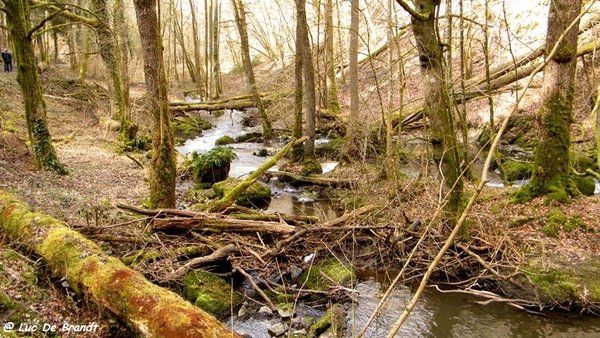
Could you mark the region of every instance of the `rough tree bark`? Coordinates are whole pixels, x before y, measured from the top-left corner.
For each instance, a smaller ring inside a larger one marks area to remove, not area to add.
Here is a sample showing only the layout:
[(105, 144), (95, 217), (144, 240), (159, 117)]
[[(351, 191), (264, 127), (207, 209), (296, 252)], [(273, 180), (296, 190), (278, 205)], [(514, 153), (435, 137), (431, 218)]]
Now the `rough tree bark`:
[(425, 98), (424, 112), (430, 122), (430, 136), (433, 147), (435, 160), (441, 162), (441, 173), (443, 177), (445, 188), (445, 193), (449, 194), (445, 209), (447, 213), (445, 219), (452, 223), (460, 207), (463, 185), (460, 165), (461, 161), (448, 91), (448, 84), (444, 72), (442, 60), (442, 49), (436, 30), (436, 23), (435, 10), (439, 4), (439, 0), (415, 0), (416, 11), (407, 6), (403, 0), (396, 0), (400, 5), (411, 14), (411, 21), (416, 44), (418, 51)]
[[(551, 51), (557, 43), (558, 48), (545, 67), (542, 88), (542, 104), (537, 116), (539, 127), (539, 143), (535, 151), (534, 172), (528, 188), (533, 196), (544, 195), (549, 199), (567, 202), (570, 195), (575, 195), (579, 193), (571, 178), (569, 152), (571, 143), (570, 136), (570, 126), (573, 119), (573, 101), (575, 81), (576, 60), (578, 33), (577, 29), (578, 23), (567, 29), (578, 17), (582, 7), (582, 0), (551, 0), (549, 8), (546, 42), (546, 50)], [(564, 39), (560, 40), (563, 35)]]
[(15, 58), (18, 62), (17, 67), (17, 80), (20, 86), (25, 110), (25, 115), (29, 139), (33, 150), (33, 157), (36, 168), (52, 171), (60, 175), (69, 174), (64, 165), (59, 161), (52, 143), (48, 127), (46, 115), (46, 108), (38, 75), (32, 39), (33, 31), (28, 20), (29, 16), (29, 6), (27, 2), (22, 0), (4, 0), (4, 10), (6, 14), (7, 25), (14, 47)]
[(162, 39), (159, 34), (159, 27), (156, 9), (156, 0), (135, 0), (134, 2), (140, 36), (143, 48), (144, 69), (146, 82), (147, 100), (147, 109), (153, 119), (152, 136), (152, 163), (149, 180), (150, 190), (150, 203), (152, 208), (173, 208), (175, 204), (175, 187), (176, 169), (174, 143), (172, 131), (170, 126), (171, 116), (168, 99), (167, 84), (164, 68)]
[(25, 248), (34, 252), (43, 258), (56, 276), (64, 277), (76, 293), (85, 295), (122, 319), (132, 328), (144, 337), (241, 337), (227, 329), (213, 317), (186, 301), (175, 293), (152, 284), (137, 272), (128, 268), (118, 259), (105, 255), (103, 249), (77, 232), (70, 229), (59, 221), (43, 214), (32, 212), (27, 204), (23, 203), (7, 192), (0, 190), (0, 228), (14, 241)]

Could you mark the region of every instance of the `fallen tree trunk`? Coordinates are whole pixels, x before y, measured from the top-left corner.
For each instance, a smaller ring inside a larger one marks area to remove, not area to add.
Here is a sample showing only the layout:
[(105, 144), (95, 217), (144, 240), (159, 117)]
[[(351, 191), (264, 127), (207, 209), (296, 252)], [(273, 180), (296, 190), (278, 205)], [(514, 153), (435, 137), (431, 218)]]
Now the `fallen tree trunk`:
[(86, 295), (119, 317), (142, 336), (147, 337), (242, 337), (230, 331), (216, 319), (188, 302), (173, 292), (152, 284), (137, 272), (128, 268), (118, 259), (106, 255), (100, 247), (77, 232), (70, 229), (60, 221), (43, 214), (32, 212), (29, 206), (7, 192), (0, 190), (0, 228), (14, 241), (44, 258), (54, 274), (65, 278), (77, 294)]
[(231, 232), (252, 233), (259, 232), (264, 233), (279, 234), (283, 235), (295, 232), (295, 227), (286, 224), (275, 222), (269, 222), (246, 220), (242, 220), (231, 218), (201, 217), (196, 217), (192, 218), (167, 218), (165, 219), (157, 218), (153, 220), (153, 231), (164, 230), (199, 230), (215, 232)]
[[(237, 206), (225, 209), (222, 214), (226, 214), (233, 219), (244, 220), (262, 221), (267, 222), (283, 222), (290, 225), (307, 224), (313, 224), (318, 222), (318, 217), (301, 215), (291, 215), (276, 213), (261, 213), (245, 207)], [(115, 206), (120, 209), (125, 210), (132, 213), (150, 216), (154, 218), (162, 218), (166, 216), (187, 217), (191, 218), (198, 217), (209, 217), (210, 213), (190, 210), (168, 209), (146, 209), (128, 205), (118, 204)]]
[[(529, 64), (523, 60), (529, 60), (525, 56), (520, 64), (526, 66), (507, 72), (504, 65), (495, 70), (498, 77), (491, 79), (489, 90), (495, 91), (507, 85), (515, 82), (531, 75), (543, 62), (537, 62)], [(454, 97), (454, 102), (459, 103), (480, 97), (485, 97), (488, 93), (488, 88), (487, 83), (483, 83), (478, 79), (471, 82), (470, 87), (466, 88), (467, 92), (463, 93), (457, 92)], [(421, 105), (406, 108), (407, 111), (402, 115), (397, 112), (393, 112), (392, 122), (392, 126), (397, 126), (400, 122), (399, 117), (403, 115), (402, 128), (422, 117), (424, 107)], [(578, 57), (594, 52), (600, 48), (600, 39), (578, 47), (577, 52)], [(372, 125), (371, 130), (373, 133), (377, 133), (383, 121), (379, 120)], [(538, 56), (540, 50), (536, 50), (527, 57)]]
[(352, 182), (335, 178), (326, 177), (318, 176), (304, 176), (288, 172), (280, 171), (275, 172), (270, 172), (266, 173), (267, 176), (272, 177), (276, 177), (281, 181), (290, 183), (294, 184), (307, 185), (311, 185), (328, 187), (337, 188), (352, 188)]

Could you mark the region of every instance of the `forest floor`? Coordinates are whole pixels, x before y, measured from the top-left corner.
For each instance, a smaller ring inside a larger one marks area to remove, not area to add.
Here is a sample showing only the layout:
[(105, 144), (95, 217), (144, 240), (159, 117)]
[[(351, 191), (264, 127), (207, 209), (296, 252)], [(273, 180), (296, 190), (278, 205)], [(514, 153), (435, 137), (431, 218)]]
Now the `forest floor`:
[[(144, 170), (120, 151), (116, 132), (106, 129), (100, 121), (109, 117), (102, 92), (93, 83), (83, 87), (72, 80), (46, 75), (42, 78), (47, 104), (50, 129), (60, 161), (65, 164), (70, 173), (67, 177), (37, 170), (33, 167), (31, 152), (27, 146), (27, 136), (20, 93), (14, 73), (0, 73), (0, 188), (14, 194), (40, 212), (48, 214), (75, 228), (116, 226), (132, 219), (114, 206), (118, 203), (140, 205), (148, 193)], [(571, 203), (546, 206), (540, 198), (524, 204), (508, 204), (512, 188), (486, 188), (470, 216), (470, 241), (490, 258), (502, 248), (505, 257), (496, 257), (488, 264), (499, 273), (510, 274), (516, 265), (526, 258), (522, 253), (533, 248), (548, 255), (557, 255), (573, 266), (592, 257), (600, 257), (599, 223), (600, 195), (572, 199)], [(63, 336), (92, 337), (126, 337), (131, 335), (117, 320), (84, 300), (74, 298), (58, 277), (49, 277), (42, 263), (22, 252), (0, 232), (0, 324), (10, 321), (57, 325), (98, 323), (99, 329), (93, 333), (71, 333)], [(389, 208), (390, 217), (385, 217), (389, 223), (400, 224), (419, 218), (425, 224), (437, 207), (437, 188), (435, 184), (427, 184), (404, 178), (394, 183), (377, 181), (371, 176), (366, 179), (359, 177), (363, 170), (351, 171), (357, 181), (376, 183), (360, 186), (343, 197), (348, 205), (350, 197)], [(566, 220), (556, 228), (556, 236), (549, 236), (542, 231), (557, 213), (565, 214)], [(100, 245), (108, 250), (127, 250), (126, 244), (117, 244), (118, 248), (100, 241)], [(134, 154), (138, 160), (144, 162), (144, 154)], [(577, 226), (566, 228), (571, 220), (576, 220)], [(441, 239), (445, 230), (439, 228)]]

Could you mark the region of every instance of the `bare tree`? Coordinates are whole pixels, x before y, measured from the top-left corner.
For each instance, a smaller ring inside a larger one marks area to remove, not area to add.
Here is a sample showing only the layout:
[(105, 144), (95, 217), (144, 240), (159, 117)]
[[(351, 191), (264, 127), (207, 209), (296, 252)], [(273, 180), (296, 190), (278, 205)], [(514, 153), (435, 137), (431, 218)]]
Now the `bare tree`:
[(240, 36), (243, 62), (247, 77), (248, 82), (262, 120), (263, 131), (263, 135), (266, 139), (272, 137), (273, 133), (272, 127), (264, 107), (256, 82), (251, 60), (249, 50), (247, 27), (245, 16), (245, 8), (242, 0), (231, 0), (235, 15), (238, 32)]

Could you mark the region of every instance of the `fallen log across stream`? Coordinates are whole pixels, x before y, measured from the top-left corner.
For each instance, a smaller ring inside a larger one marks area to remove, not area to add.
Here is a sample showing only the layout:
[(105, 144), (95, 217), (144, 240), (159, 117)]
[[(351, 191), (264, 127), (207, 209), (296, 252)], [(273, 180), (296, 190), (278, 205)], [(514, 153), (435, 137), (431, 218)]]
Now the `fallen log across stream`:
[(64, 277), (76, 293), (87, 296), (120, 318), (143, 337), (242, 337), (230, 331), (213, 317), (191, 304), (175, 293), (151, 283), (139, 273), (126, 267), (120, 260), (106, 255), (100, 247), (77, 232), (69, 228), (61, 222), (44, 214), (33, 212), (28, 205), (22, 202), (10, 193), (0, 190), (0, 227), (11, 240), (41, 256), (47, 263), (54, 275)]

